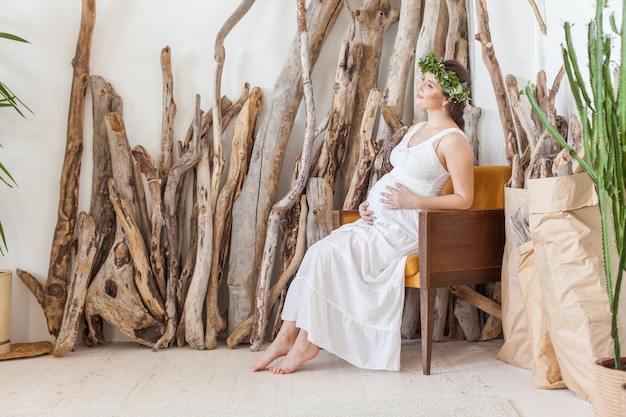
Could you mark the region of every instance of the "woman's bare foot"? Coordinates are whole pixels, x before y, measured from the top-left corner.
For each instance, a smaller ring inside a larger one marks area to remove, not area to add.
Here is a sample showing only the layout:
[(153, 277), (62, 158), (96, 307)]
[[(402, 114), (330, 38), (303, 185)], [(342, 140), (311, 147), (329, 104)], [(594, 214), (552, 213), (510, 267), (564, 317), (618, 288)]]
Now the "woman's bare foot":
[(301, 330), (298, 335), (296, 342), (290, 350), (286, 357), (280, 365), (269, 369), (272, 374), (286, 374), (291, 373), (298, 369), (301, 365), (317, 356), (319, 352), (319, 347), (309, 341), (307, 331)]
[(274, 340), (259, 359), (255, 363), (249, 371), (255, 372), (264, 369), (273, 361), (277, 358), (288, 354), (297, 339), (298, 334), (298, 330), (295, 326), (295, 322), (291, 321), (284, 321), (279, 332)]

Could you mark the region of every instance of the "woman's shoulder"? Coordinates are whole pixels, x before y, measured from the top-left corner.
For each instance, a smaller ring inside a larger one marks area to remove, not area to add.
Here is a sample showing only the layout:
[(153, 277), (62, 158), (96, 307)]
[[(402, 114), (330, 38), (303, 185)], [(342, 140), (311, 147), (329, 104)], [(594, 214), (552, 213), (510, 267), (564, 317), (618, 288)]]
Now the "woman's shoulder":
[(473, 151), (464, 133), (460, 129), (451, 131), (442, 136), (438, 143), (438, 150), (442, 151), (444, 154), (464, 152), (473, 155)]

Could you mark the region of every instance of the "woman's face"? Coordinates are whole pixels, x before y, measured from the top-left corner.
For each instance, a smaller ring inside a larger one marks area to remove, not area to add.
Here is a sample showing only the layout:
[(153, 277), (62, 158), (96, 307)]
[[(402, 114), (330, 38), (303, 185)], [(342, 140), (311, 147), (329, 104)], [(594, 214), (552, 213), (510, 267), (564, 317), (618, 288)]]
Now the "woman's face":
[(432, 73), (428, 72), (422, 75), (422, 81), (418, 84), (418, 88), (415, 97), (415, 102), (418, 107), (426, 109), (435, 108), (441, 108), (445, 97), (438, 81), (434, 77)]

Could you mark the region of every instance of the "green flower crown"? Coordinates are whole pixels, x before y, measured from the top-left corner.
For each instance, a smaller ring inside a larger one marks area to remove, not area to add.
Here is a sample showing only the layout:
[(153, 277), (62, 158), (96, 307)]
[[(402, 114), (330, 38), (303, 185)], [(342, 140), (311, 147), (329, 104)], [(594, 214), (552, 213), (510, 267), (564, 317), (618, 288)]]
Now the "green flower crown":
[(470, 99), (470, 90), (466, 82), (460, 82), (457, 74), (452, 71), (448, 71), (443, 64), (443, 59), (438, 59), (432, 52), (419, 60), (419, 66), (422, 73), (430, 72), (439, 83), (441, 85), (443, 92), (449, 96), (451, 100), (461, 104), (466, 104)]

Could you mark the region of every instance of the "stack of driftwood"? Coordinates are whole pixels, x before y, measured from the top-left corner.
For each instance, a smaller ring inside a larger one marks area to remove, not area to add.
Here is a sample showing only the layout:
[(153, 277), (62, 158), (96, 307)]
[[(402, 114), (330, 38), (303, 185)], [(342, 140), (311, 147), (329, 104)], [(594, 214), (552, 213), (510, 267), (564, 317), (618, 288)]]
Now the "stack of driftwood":
[[(421, 77), (415, 58), (431, 51), (468, 65), (467, 13), (463, 0), (405, 0), (398, 11), (385, 0), (365, 0), (359, 9), (353, 11), (346, 0), (311, 1), (306, 10), (303, 0), (298, 1), (298, 32), (273, 91), (268, 113), (255, 133), (256, 121), (262, 105), (261, 88), (245, 86), (236, 102), (221, 96), (221, 72), (226, 55), (222, 42), (255, 1), (244, 0), (219, 32), (215, 44), (214, 106), (204, 113), (196, 96), (196, 114), (185, 138), (174, 140), (173, 127), (176, 111), (169, 47), (162, 49), (163, 107), (161, 150), (157, 163), (140, 144), (131, 149), (124, 126), (122, 99), (104, 78), (90, 74), (89, 63), (95, 20), (95, 0), (82, 0), (82, 16), (75, 56), (65, 159), (62, 172), (57, 224), (53, 238), (48, 276), (43, 284), (25, 270), (17, 273), (42, 305), (50, 333), (57, 338), (54, 355), (66, 355), (75, 344), (80, 326), (84, 323), (83, 344), (92, 345), (103, 343), (103, 320), (133, 340), (154, 349), (187, 344), (196, 349), (215, 349), (218, 337), (225, 336), (231, 348), (248, 338), (256, 350), (264, 340), (268, 322), (276, 306), (280, 309), (284, 292), (307, 246), (329, 233), (334, 196), (341, 195), (343, 208), (355, 208), (375, 180), (389, 169), (387, 156), (408, 125), (421, 118), (417, 109), (403, 109), (406, 96)], [(341, 12), (350, 17), (335, 70), (332, 105), (320, 126), (315, 126), (310, 71)], [(93, 127), (94, 171), (90, 211), (78, 213), (78, 192), (83, 143), (85, 96), (89, 88), (93, 97)], [(278, 181), (293, 123), (304, 96), (307, 124), (302, 154), (293, 166), (293, 185), (288, 195), (277, 201)], [(384, 34), (397, 23), (397, 33), (384, 87), (378, 86)], [(413, 338), (417, 328), (417, 297), (408, 293), (402, 334)], [(477, 148), (476, 126), (481, 110), (468, 104), (466, 128), (469, 140)], [(461, 303), (441, 294), (438, 318), (444, 323), (448, 306)], [(226, 163), (221, 146), (225, 140), (231, 140), (231, 159)], [(323, 141), (314, 154), (311, 141), (323, 133)], [(479, 328), (478, 313), (472, 313), (475, 323), (460, 332), (470, 335), (469, 327)], [(226, 126), (235, 121), (232, 138), (225, 138)], [(497, 337), (501, 329), (495, 324), (489, 337)], [(413, 120), (403, 122), (403, 115), (413, 113)], [(281, 272), (275, 280), (271, 275), (275, 268)]]

